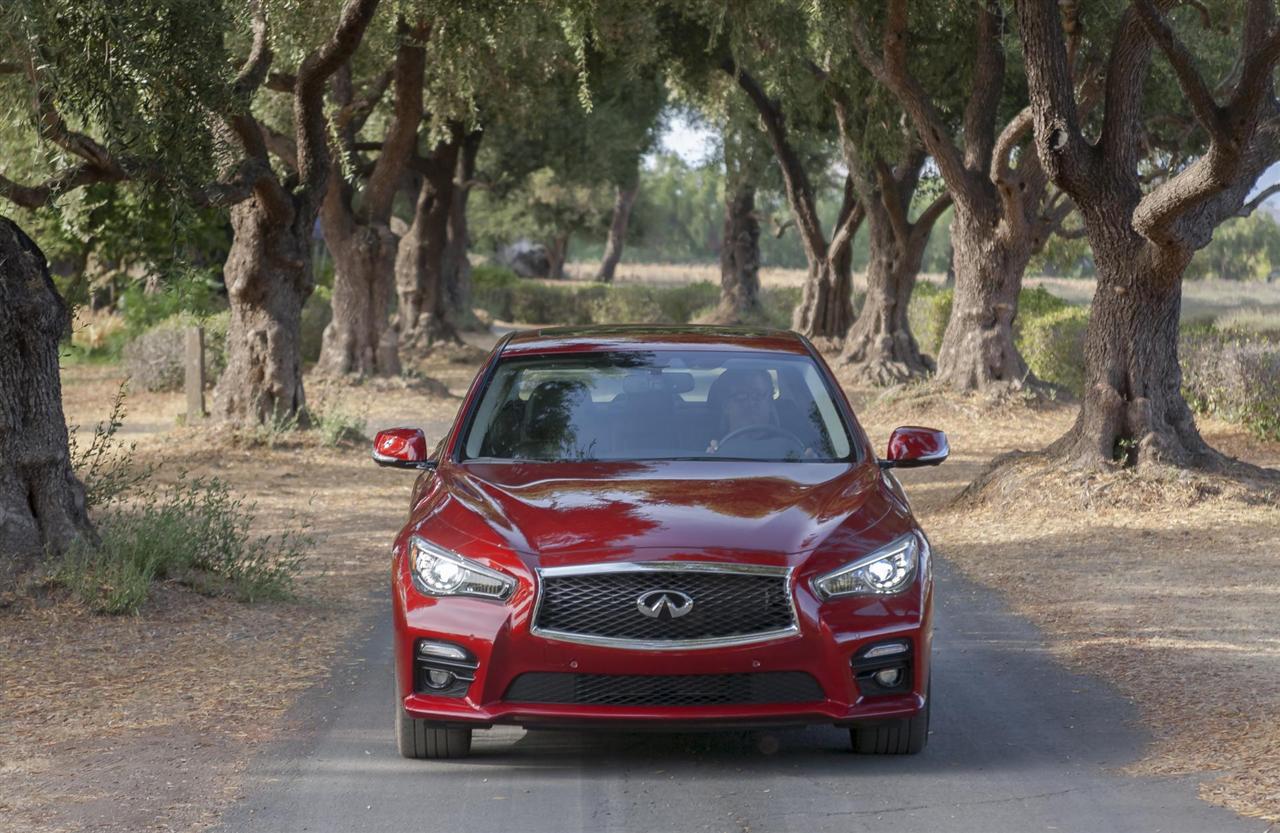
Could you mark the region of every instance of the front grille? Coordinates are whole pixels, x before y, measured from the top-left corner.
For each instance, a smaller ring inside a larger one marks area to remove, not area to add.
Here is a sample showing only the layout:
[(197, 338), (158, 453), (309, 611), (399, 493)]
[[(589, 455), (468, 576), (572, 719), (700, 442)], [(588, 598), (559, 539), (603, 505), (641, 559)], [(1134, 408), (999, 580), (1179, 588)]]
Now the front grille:
[(812, 702), (825, 699), (821, 688), (813, 676), (804, 672), (768, 672), (712, 675), (601, 675), (555, 672), (533, 672), (519, 675), (510, 685), (504, 698), (508, 702), (626, 706), (690, 706), (737, 705)]
[[(661, 569), (542, 576), (541, 599), (534, 625), (535, 630), (580, 637), (651, 642), (732, 639), (789, 630), (795, 625), (786, 576), (782, 572), (765, 574), (699, 571), (694, 568), (677, 570)], [(686, 614), (675, 618), (666, 609), (657, 617), (646, 616), (637, 606), (641, 597), (662, 591), (680, 594), (694, 602)]]

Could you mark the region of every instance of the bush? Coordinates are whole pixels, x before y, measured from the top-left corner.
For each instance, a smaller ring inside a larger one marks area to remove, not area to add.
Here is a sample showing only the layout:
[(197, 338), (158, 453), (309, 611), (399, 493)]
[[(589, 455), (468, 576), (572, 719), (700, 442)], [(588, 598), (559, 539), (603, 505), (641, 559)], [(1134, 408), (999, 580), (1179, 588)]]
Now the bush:
[(285, 597), (300, 566), (306, 539), (293, 533), (276, 538), (251, 536), (252, 512), (238, 499), (232, 498), (225, 484), (215, 479), (184, 479), (164, 491), (148, 491), (128, 508), (110, 512), (98, 519), (99, 543), (82, 541), (63, 558), (52, 577), (96, 611), (115, 614), (136, 612), (146, 600), (155, 581), (174, 580), (208, 594), (228, 594), (245, 601)]
[(1243, 425), (1258, 438), (1275, 441), (1280, 440), (1280, 341), (1263, 336), (1198, 328), (1182, 335), (1179, 349), (1183, 376), (1183, 392), (1192, 408), (1201, 414), (1212, 415)]
[(70, 338), (70, 352), (66, 355), (74, 360), (81, 360), (98, 358), (109, 359), (118, 358), (129, 335), (127, 325), (123, 317), (108, 310), (92, 310), (86, 306), (76, 307), (73, 315)]
[(1025, 288), (1020, 291), (1018, 301), (1018, 312), (1015, 321), (1015, 330), (1020, 322), (1036, 318), (1065, 309), (1071, 306), (1069, 302), (1053, 294), (1040, 285), (1032, 288)]
[(330, 404), (322, 404), (312, 411), (313, 427), (320, 432), (324, 446), (333, 447), (346, 443), (362, 443), (366, 441), (367, 419), (350, 410), (341, 401)]
[(1032, 304), (1032, 310), (1020, 310), (1018, 318), (1021, 324), (1015, 337), (1018, 348), (1033, 373), (1042, 380), (1065, 387), (1078, 395), (1082, 392), (1084, 383), (1084, 340), (1089, 318), (1089, 310), (1084, 307), (1069, 306), (1064, 301), (1061, 306), (1046, 312)]
[(939, 350), (951, 311), (954, 291), (923, 280), (917, 283), (908, 306), (908, 323), (922, 352), (936, 356)]
[(226, 300), (220, 295), (221, 287), (217, 269), (204, 269), (184, 268), (168, 278), (160, 290), (148, 293), (142, 285), (135, 283), (122, 293), (118, 306), (132, 334), (137, 335), (182, 312), (204, 318), (226, 310)]
[(794, 310), (801, 303), (802, 289), (798, 286), (780, 286), (761, 289), (760, 300), (767, 322), (770, 326), (786, 329), (791, 327)]
[(512, 321), (511, 300), (513, 290), (520, 280), (512, 271), (503, 267), (485, 264), (472, 266), (471, 274), (472, 286), (472, 302), (477, 307), (483, 309), (495, 318), (505, 321)]
[(593, 299), (587, 303), (587, 310), (592, 322), (599, 324), (627, 324), (642, 323), (665, 324), (674, 323), (660, 304), (657, 296), (661, 290), (641, 285), (624, 285), (609, 288), (597, 298)]
[[(472, 269), (472, 296), (474, 305), (498, 320), (534, 324), (567, 324), (572, 325), (621, 323), (683, 324), (696, 320), (719, 302), (719, 287), (708, 281), (676, 285), (543, 283), (535, 280), (521, 279), (504, 267), (481, 265)], [(762, 290), (761, 299), (770, 326), (789, 327), (792, 313), (800, 298), (800, 287), (775, 287)]]
[(226, 346), (229, 311), (201, 319), (189, 313), (180, 313), (167, 318), (130, 341), (123, 349), (123, 357), (127, 373), (134, 384), (146, 391), (172, 391), (182, 389), (185, 373), (185, 333), (188, 328), (199, 325), (205, 328), (204, 348), (206, 380), (216, 380), (226, 365)]

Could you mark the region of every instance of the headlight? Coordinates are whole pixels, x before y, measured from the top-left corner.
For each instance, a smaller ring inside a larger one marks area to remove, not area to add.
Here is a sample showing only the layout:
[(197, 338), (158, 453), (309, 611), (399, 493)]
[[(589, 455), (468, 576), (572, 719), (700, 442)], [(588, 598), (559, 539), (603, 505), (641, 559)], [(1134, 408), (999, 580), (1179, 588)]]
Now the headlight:
[(410, 539), (411, 553), (411, 570), (416, 587), (425, 594), (439, 596), (472, 596), (504, 601), (516, 587), (514, 579), (455, 553), (415, 536)]
[(843, 567), (813, 579), (812, 586), (817, 595), (824, 600), (836, 597), (855, 595), (887, 595), (897, 593), (906, 588), (914, 578), (918, 567), (921, 544), (920, 538), (914, 533), (908, 533), (867, 555)]

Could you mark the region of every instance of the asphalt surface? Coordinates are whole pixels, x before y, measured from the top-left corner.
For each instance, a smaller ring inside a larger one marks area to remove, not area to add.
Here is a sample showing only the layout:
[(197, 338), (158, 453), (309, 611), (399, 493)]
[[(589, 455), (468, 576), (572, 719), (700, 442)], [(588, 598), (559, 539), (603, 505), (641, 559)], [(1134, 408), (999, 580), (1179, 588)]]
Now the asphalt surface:
[(533, 732), (507, 727), (476, 733), (470, 759), (436, 762), (403, 760), (396, 753), (392, 730), (389, 614), (372, 601), (370, 619), (331, 678), (308, 694), (290, 716), (290, 731), (249, 766), (250, 792), (222, 818), (223, 831), (418, 831), (479, 833), (769, 831), (1085, 831), (1089, 833), (1263, 831), (1267, 824), (1241, 818), (1196, 798), (1197, 780), (1134, 778), (1117, 770), (1140, 755), (1148, 739), (1136, 725), (1136, 709), (1104, 682), (1070, 673), (1051, 661), (1036, 630), (1007, 611), (993, 594), (964, 580), (941, 562), (938, 576), (932, 728), (928, 750), (919, 756), (882, 758), (851, 755), (847, 732), (826, 726), (792, 730), (688, 734)]

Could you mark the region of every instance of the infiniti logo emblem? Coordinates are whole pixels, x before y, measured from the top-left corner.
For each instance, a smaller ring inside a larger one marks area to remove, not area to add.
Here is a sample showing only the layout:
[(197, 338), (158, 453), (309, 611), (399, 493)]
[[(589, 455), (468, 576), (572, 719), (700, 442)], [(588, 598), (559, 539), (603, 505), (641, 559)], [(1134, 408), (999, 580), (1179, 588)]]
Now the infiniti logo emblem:
[(644, 593), (637, 598), (636, 605), (640, 613), (649, 618), (662, 619), (674, 619), (682, 617), (689, 613), (693, 607), (694, 601), (690, 596), (680, 591), (666, 590), (655, 590)]

